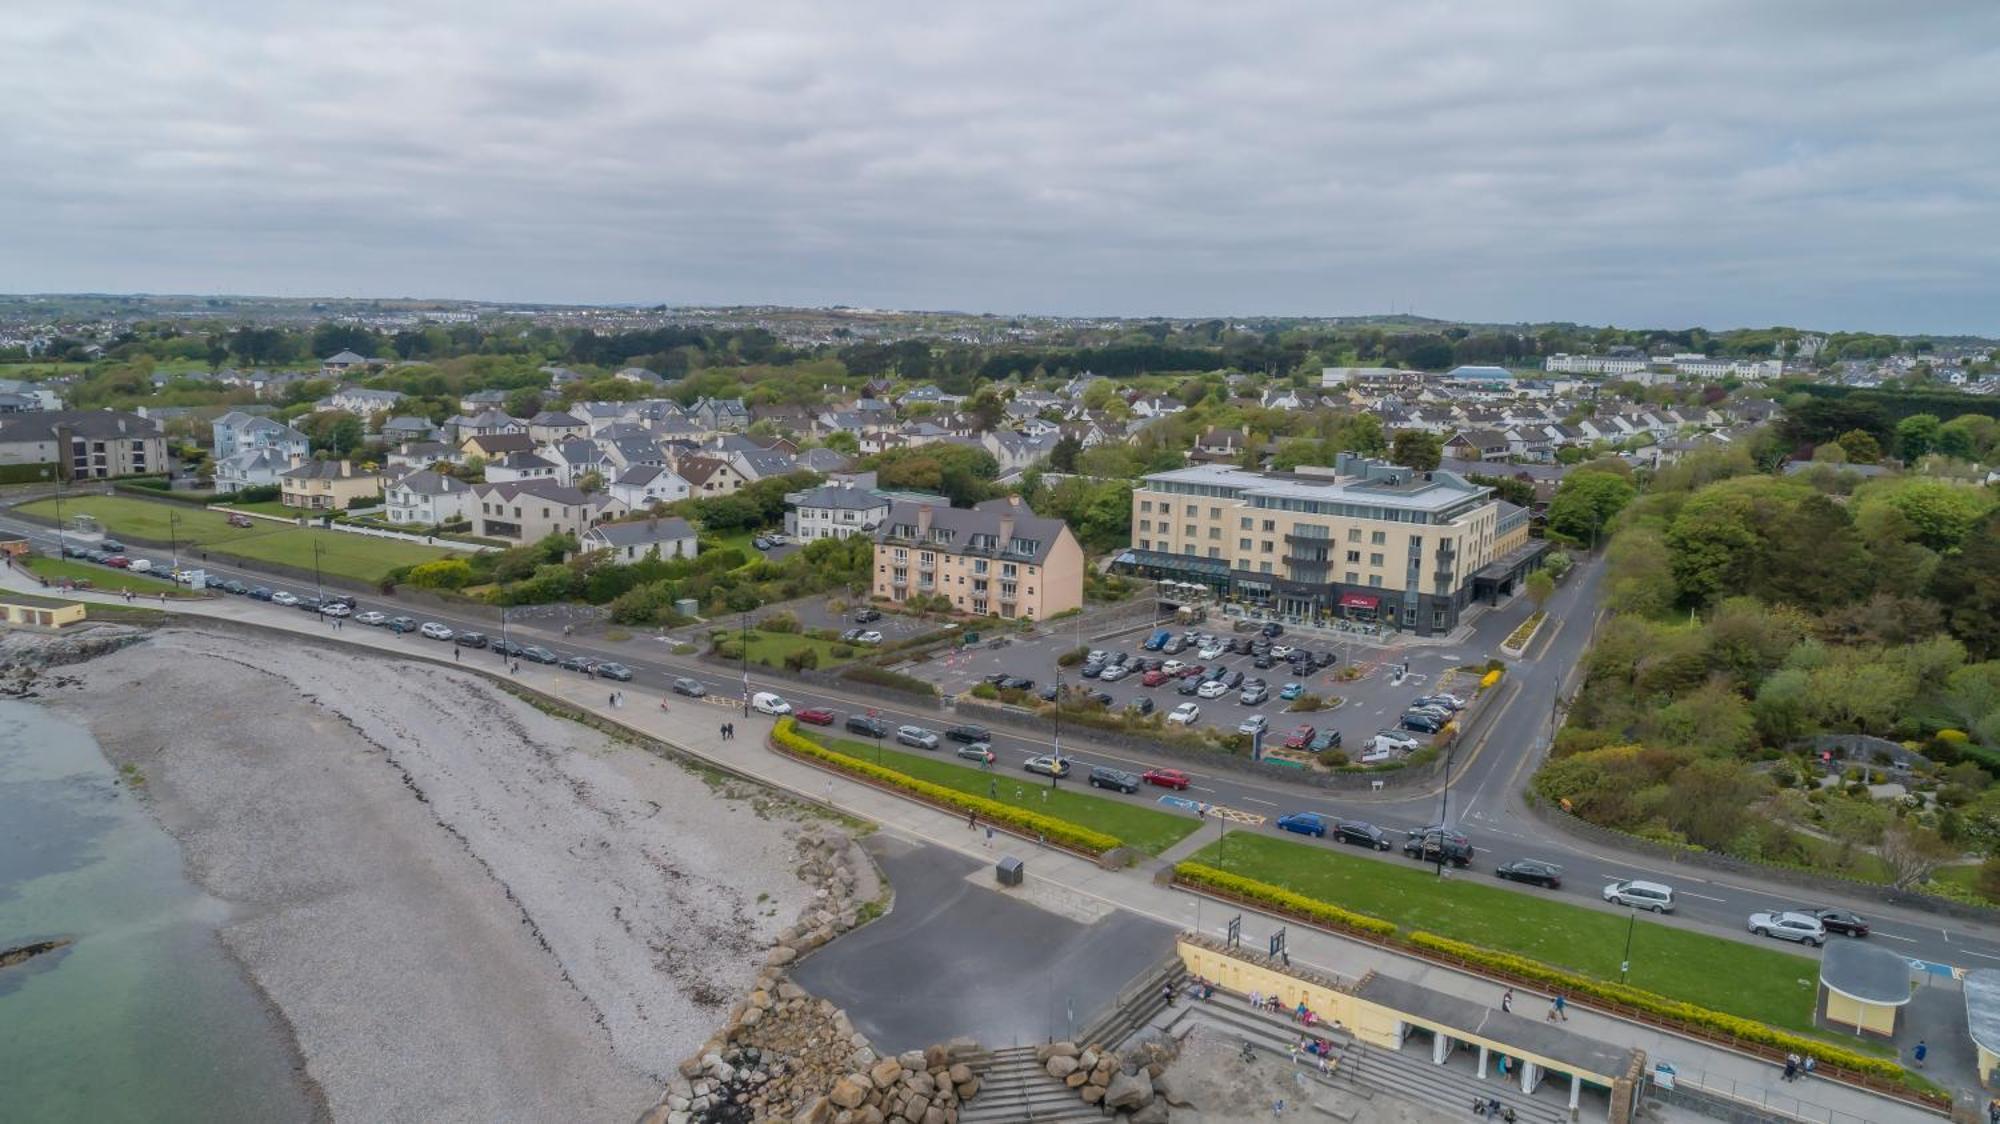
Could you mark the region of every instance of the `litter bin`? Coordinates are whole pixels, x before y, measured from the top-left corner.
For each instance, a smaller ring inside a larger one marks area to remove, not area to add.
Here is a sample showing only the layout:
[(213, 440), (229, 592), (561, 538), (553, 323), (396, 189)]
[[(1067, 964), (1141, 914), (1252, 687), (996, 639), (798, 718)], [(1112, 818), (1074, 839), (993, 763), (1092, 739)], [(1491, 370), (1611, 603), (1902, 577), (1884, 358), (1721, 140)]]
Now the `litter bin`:
[(1004, 886), (1020, 886), (1023, 881), (1025, 868), (1021, 860), (1012, 856), (1004, 856), (998, 862), (996, 868), (997, 881)]

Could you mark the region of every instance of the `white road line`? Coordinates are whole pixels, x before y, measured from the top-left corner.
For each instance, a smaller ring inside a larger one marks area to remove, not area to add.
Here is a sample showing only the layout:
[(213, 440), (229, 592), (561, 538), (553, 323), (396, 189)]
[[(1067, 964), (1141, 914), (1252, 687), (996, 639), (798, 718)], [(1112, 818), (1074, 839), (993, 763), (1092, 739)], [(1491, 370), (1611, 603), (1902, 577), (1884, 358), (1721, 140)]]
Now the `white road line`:
[(1210, 788), (1190, 785), (1189, 788), (1194, 791), (1209, 792), (1213, 792), (1217, 790)]
[(1970, 950), (1961, 950), (1965, 955), (1976, 956), (1987, 959), (2000, 960), (2000, 956), (1993, 955)]
[(1909, 943), (1916, 943), (1916, 939), (1908, 937), (1887, 933), (1880, 930), (1874, 930), (1873, 935), (1886, 939), (1892, 939), (1902, 941)]
[(1721, 903), (1726, 901), (1726, 899), (1709, 896), (1685, 891), (1681, 891), (1681, 896)]
[(1273, 802), (1250, 797), (1242, 797), (1243, 802), (1261, 804), (1267, 806), (1276, 807), (1277, 805)]

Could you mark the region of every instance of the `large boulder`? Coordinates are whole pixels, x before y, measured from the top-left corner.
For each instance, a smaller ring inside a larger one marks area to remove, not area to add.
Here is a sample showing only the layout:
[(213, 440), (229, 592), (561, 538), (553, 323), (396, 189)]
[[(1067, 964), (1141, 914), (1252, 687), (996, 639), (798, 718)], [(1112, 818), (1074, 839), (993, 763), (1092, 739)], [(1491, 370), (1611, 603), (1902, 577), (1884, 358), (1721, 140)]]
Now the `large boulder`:
[(827, 1096), (819, 1096), (801, 1109), (793, 1116), (791, 1124), (828, 1124), (834, 1114), (833, 1103)]
[(1156, 1098), (1132, 1113), (1128, 1119), (1128, 1124), (1168, 1124), (1169, 1112), (1165, 1102)]
[(1105, 1096), (1105, 1087), (1097, 1085), (1084, 1085), (1080, 1091), (1081, 1098), (1085, 1104), (1098, 1104)]
[(865, 1079), (857, 1075), (844, 1075), (837, 1079), (828, 1093), (828, 1097), (833, 1104), (845, 1109), (856, 1109), (867, 1099), (870, 1089)]
[(1064, 1056), (1075, 1058), (1080, 1052), (1077, 1046), (1073, 1043), (1065, 1041), (1047, 1044), (1037, 1047), (1036, 1053), (1038, 1061), (1045, 1062), (1055, 1056)]
[(1050, 1058), (1045, 1065), (1049, 1076), (1060, 1079), (1066, 1078), (1079, 1070), (1079, 1062), (1075, 1057), (1064, 1055), (1057, 1055)]
[(869, 1069), (868, 1076), (877, 1088), (887, 1089), (903, 1075), (904, 1068), (901, 1062), (894, 1058), (884, 1058)]
[(1170, 1073), (1163, 1073), (1153, 1078), (1153, 1087), (1157, 1098), (1172, 1106), (1183, 1107), (1190, 1104), (1186, 1097), (1180, 1094)]
[(949, 1079), (954, 1085), (963, 1084), (973, 1079), (974, 1074), (969, 1065), (961, 1062), (950, 1065), (948, 1072)]
[(1154, 1099), (1151, 1079), (1141, 1071), (1135, 1074), (1118, 1073), (1111, 1080), (1106, 1090), (1105, 1103), (1115, 1109), (1136, 1108)]

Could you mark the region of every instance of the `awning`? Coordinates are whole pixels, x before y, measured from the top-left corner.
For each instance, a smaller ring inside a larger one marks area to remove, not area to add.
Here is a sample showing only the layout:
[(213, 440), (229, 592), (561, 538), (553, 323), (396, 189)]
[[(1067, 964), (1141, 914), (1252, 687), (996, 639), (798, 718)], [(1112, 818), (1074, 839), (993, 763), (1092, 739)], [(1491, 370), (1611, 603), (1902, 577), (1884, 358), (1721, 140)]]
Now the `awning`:
[(1373, 610), (1378, 608), (1380, 600), (1378, 596), (1358, 593), (1344, 593), (1340, 596), (1338, 604), (1342, 608), (1355, 608)]

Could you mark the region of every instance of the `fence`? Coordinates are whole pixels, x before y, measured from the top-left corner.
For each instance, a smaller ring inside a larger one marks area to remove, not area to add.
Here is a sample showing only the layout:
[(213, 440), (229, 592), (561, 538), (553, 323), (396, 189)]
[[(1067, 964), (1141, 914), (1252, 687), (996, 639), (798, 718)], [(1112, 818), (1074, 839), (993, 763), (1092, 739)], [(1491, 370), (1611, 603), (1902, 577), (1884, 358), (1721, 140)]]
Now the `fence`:
[(1734, 1079), (1697, 1070), (1675, 1069), (1671, 1087), (1653, 1078), (1647, 1082), (1646, 1096), (1706, 1116), (1739, 1124), (1799, 1124), (1873, 1124), (1873, 1118), (1828, 1107), (1761, 1086), (1745, 1086)]

